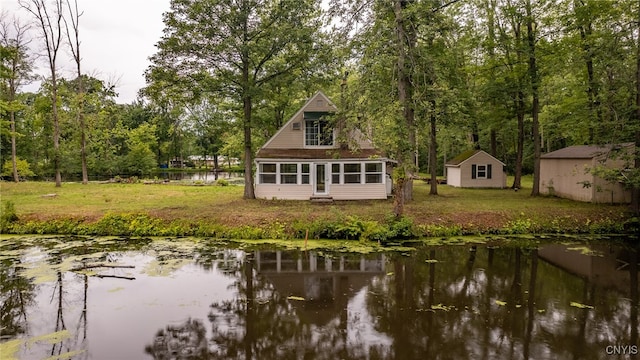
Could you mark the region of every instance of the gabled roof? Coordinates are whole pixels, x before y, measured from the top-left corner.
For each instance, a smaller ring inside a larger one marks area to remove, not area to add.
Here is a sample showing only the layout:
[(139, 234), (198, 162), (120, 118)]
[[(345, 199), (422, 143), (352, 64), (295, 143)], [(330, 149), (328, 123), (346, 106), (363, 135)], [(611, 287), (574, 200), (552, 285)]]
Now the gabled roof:
[(504, 166), (506, 165), (501, 161), (489, 154), (482, 150), (476, 149), (472, 149), (464, 152), (460, 154), (454, 158), (448, 161), (445, 165), (450, 166), (456, 167), (469, 160), (479, 154), (483, 153), (492, 158)]
[(257, 150), (256, 159), (353, 159), (386, 158), (385, 154), (374, 147), (372, 142), (358, 128), (350, 129), (346, 134), (351, 139), (345, 144), (335, 144), (328, 146), (304, 146), (304, 130), (294, 136), (300, 136), (300, 143), (290, 143), (291, 139), (291, 134), (285, 131), (291, 131), (292, 123), (299, 121), (303, 118), (303, 114), (315, 114), (318, 108), (318, 102), (322, 103), (321, 110), (317, 113), (337, 112), (337, 107), (322, 91), (318, 91), (311, 97), (306, 102), (261, 148)]
[(543, 155), (540, 157), (546, 159), (589, 159), (606, 154), (615, 149), (619, 149), (629, 147), (634, 145), (634, 143), (624, 143), (620, 144), (594, 145), (578, 145), (566, 147)]
[(304, 105), (284, 124), (261, 148), (260, 151), (264, 148), (268, 147), (271, 142), (282, 132), (286, 129), (289, 124), (293, 122), (300, 114), (304, 112), (307, 107), (320, 97), (324, 100), (337, 112), (337, 108), (333, 102), (321, 91), (317, 91), (314, 95), (310, 97)]

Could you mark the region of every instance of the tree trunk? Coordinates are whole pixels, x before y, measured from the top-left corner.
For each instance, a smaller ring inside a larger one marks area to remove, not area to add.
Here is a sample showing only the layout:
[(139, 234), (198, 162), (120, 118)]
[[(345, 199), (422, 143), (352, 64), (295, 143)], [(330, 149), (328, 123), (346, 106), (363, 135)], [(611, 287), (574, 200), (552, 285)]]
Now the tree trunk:
[(430, 168), (430, 174), (431, 178), (430, 185), (430, 195), (438, 195), (437, 186), (437, 150), (436, 127), (435, 102), (435, 100), (432, 100), (432, 106), (430, 118), (430, 144), (429, 148)]
[(12, 109), (10, 112), (10, 120), (11, 142), (12, 166), (13, 179), (16, 183), (20, 181), (17, 169), (17, 161), (16, 138), (15, 114), (15, 113)]
[(536, 44), (535, 33), (535, 25), (530, 0), (526, 2), (527, 22), (527, 39), (529, 51), (529, 72), (531, 84), (532, 96), (532, 131), (534, 146), (534, 166), (533, 183), (531, 195), (536, 197), (540, 194), (539, 190), (540, 178), (540, 167), (541, 145), (539, 130), (539, 83), (540, 81), (537, 66), (537, 61), (535, 51)]
[(403, 177), (402, 181), (397, 181), (396, 186), (396, 198), (401, 198), (396, 200), (397, 206), (394, 210), (395, 216), (402, 216), (404, 206), (404, 202), (412, 200), (412, 194), (413, 184), (412, 180), (413, 172), (411, 169), (415, 166), (416, 160), (416, 156), (415, 113), (413, 103), (413, 87), (412, 74), (413, 70), (412, 66), (407, 64), (407, 58), (410, 57), (415, 46), (416, 38), (415, 29), (405, 21), (405, 13), (406, 7), (410, 1), (396, 0), (394, 3), (395, 27), (397, 38), (397, 53), (398, 81), (397, 85), (398, 93), (398, 100), (403, 110), (403, 119), (404, 123), (399, 128), (404, 129), (408, 137), (408, 146), (400, 146), (398, 161), (400, 170), (405, 172), (398, 177)]
[(251, 136), (251, 127), (252, 105), (252, 100), (250, 96), (245, 94), (243, 98), (244, 118), (243, 126), (244, 138), (244, 170), (245, 172), (244, 177), (245, 181), (244, 194), (244, 199), (255, 199), (255, 194), (252, 173), (252, 164), (253, 160)]
[(53, 139), (54, 145), (54, 158), (55, 180), (55, 187), (61, 187), (61, 173), (60, 168), (61, 164), (60, 151), (60, 130), (58, 114), (58, 110), (57, 101), (58, 97), (57, 92), (57, 82), (55, 64), (51, 67), (52, 75), (52, 93), (51, 97), (52, 103), (52, 113), (54, 129)]
[[(636, 49), (636, 95), (635, 124), (636, 128), (635, 135), (635, 159), (634, 163), (636, 172), (640, 172), (640, 3), (638, 6), (637, 23), (638, 41)], [(632, 200), (630, 206), (632, 211), (640, 215), (640, 185), (636, 182), (632, 188)]]
[(524, 147), (524, 102), (524, 93), (521, 91), (517, 91), (517, 98), (515, 101), (516, 112), (518, 128), (517, 143), (516, 157), (515, 168), (514, 181), (512, 185), (512, 189), (517, 189), (521, 188), (522, 167)]
[(594, 74), (594, 65), (592, 48), (589, 42), (592, 34), (592, 26), (591, 15), (586, 19), (578, 14), (578, 9), (587, 7), (582, 0), (581, 1), (574, 1), (574, 9), (576, 9), (576, 17), (578, 20), (578, 31), (579, 31), (587, 75), (587, 93), (591, 118), (589, 125), (589, 143), (592, 143), (598, 139), (597, 129), (595, 124), (602, 124), (602, 115), (600, 107), (598, 84)]
[[(11, 144), (12, 164), (12, 170), (13, 178), (16, 183), (20, 181), (17, 166), (17, 158), (16, 135), (15, 112), (13, 108), (13, 104), (16, 98), (16, 94), (17, 90), (16, 82), (13, 76), (9, 80), (9, 99), (10, 109), (9, 113), (10, 117)], [(15, 74), (15, 70), (17, 66), (15, 58), (12, 65), (12, 73)]]
[(54, 165), (55, 173), (55, 187), (61, 187), (61, 180), (60, 167), (61, 163), (59, 146), (60, 130), (58, 115), (57, 72), (56, 66), (58, 51), (61, 43), (62, 33), (63, 12), (62, 8), (63, 4), (63, 0), (55, 0), (54, 4), (55, 8), (54, 19), (50, 17), (45, 0), (31, 0), (30, 3), (25, 0), (18, 0), (20, 6), (32, 14), (40, 27), (45, 44), (48, 64), (51, 75), (52, 124), (53, 124)]

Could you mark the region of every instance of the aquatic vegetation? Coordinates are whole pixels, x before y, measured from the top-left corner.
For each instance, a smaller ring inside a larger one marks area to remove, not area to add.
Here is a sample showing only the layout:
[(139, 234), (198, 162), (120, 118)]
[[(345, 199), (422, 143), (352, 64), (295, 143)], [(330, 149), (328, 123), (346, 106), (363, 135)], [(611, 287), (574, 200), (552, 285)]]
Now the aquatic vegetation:
[(572, 302), (571, 301), (570, 306), (582, 309), (594, 309), (594, 307), (589, 305), (582, 304), (577, 302)]

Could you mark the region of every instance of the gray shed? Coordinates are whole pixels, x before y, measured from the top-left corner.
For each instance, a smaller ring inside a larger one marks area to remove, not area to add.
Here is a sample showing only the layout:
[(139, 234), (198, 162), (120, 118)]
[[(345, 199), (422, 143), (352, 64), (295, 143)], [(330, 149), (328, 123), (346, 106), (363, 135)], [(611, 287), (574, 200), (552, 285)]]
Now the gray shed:
[[(628, 162), (618, 155), (626, 154), (631, 155), (635, 147), (633, 143), (610, 145), (580, 145), (567, 147), (542, 155), (540, 163), (540, 193), (581, 201), (597, 203), (629, 203), (631, 199), (631, 191), (618, 182), (611, 182), (593, 175), (589, 170), (598, 166), (620, 169), (622, 175), (625, 168), (629, 166)], [(617, 156), (611, 156), (615, 152)]]

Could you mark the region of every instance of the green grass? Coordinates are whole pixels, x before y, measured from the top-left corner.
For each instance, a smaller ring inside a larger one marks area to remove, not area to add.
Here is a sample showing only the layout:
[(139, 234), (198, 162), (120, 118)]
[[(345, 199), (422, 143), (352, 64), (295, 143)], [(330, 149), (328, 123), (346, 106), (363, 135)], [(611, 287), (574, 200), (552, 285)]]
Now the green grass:
[[(307, 201), (259, 200), (244, 200), (242, 186), (190, 186), (179, 184), (135, 184), (65, 183), (58, 189), (52, 183), (40, 182), (8, 183), (3, 181), (0, 185), (0, 201), (13, 203), (20, 222), (49, 222), (62, 219), (72, 219), (76, 222), (95, 223), (107, 215), (120, 214), (141, 214), (167, 222), (178, 221), (195, 224), (213, 224), (238, 229), (238, 235), (252, 227), (266, 230), (260, 234), (279, 234), (314, 226), (323, 226), (323, 222), (342, 221), (348, 217), (360, 220), (388, 223), (393, 209), (393, 200), (343, 201), (328, 205), (314, 204)], [(426, 235), (541, 232), (558, 232), (569, 233), (615, 231), (621, 228), (626, 216), (626, 206), (585, 203), (550, 197), (531, 197), (531, 177), (524, 177), (522, 190), (516, 192), (510, 189), (461, 189), (439, 184), (437, 197), (429, 195), (429, 185), (422, 181), (414, 182), (414, 200), (405, 206), (406, 215)]]

